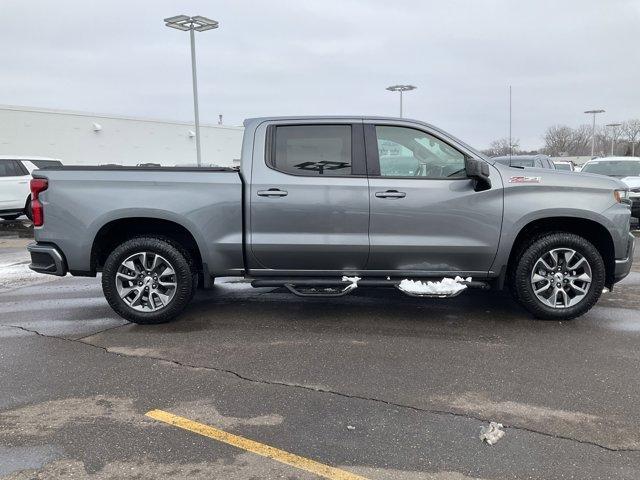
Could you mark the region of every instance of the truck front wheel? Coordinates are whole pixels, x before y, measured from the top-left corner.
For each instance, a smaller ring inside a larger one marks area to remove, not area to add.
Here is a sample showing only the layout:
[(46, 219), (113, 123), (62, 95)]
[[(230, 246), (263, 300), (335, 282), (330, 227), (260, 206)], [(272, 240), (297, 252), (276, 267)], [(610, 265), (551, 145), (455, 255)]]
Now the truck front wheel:
[(102, 274), (102, 285), (104, 294), (112, 309), (122, 317), (132, 322), (140, 324), (155, 324), (170, 321), (182, 312), (193, 296), (197, 283), (197, 277), (188, 254), (177, 244), (165, 238), (149, 237), (137, 237), (123, 243), (113, 250), (105, 262)]
[(592, 308), (599, 298), (603, 289), (605, 280), (605, 268), (603, 260), (599, 252), (589, 241), (575, 234), (557, 232), (539, 237), (533, 240), (520, 257), (511, 278), (512, 283), (511, 288), (517, 301), (537, 318), (548, 320), (569, 320), (582, 315)]

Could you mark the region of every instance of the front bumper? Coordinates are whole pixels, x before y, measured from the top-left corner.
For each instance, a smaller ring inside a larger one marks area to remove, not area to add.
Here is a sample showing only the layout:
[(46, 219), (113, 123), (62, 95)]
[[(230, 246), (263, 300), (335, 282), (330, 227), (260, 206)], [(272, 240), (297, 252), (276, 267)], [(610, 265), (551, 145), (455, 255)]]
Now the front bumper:
[(68, 270), (64, 256), (56, 246), (48, 244), (31, 243), (26, 247), (31, 256), (31, 261), (29, 268), (35, 272), (59, 276), (65, 276)]
[(614, 279), (614, 283), (618, 282), (625, 278), (629, 273), (632, 265), (634, 253), (635, 238), (633, 234), (629, 233), (627, 253), (627, 257), (622, 259), (615, 259)]

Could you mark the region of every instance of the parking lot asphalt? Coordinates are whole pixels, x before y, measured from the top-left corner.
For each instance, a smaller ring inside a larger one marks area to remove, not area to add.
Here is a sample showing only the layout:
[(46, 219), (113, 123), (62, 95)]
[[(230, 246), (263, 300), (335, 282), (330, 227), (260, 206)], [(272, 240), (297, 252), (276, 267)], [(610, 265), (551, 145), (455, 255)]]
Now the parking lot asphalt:
[[(570, 322), (535, 322), (506, 295), (471, 291), (450, 300), (424, 300), (406, 297), (394, 290), (357, 289), (351, 296), (335, 299), (302, 299), (276, 289), (252, 289), (247, 283), (229, 280), (217, 283), (214, 289), (200, 293), (179, 321), (157, 326), (136, 326), (117, 317), (103, 300), (98, 279), (69, 277), (0, 291), (0, 478), (319, 478), (311, 472), (145, 416), (155, 408), (335, 468), (344, 473), (374, 479), (640, 478), (640, 261), (632, 274), (585, 316)], [(480, 427), (491, 421), (502, 422), (506, 435), (494, 446), (484, 444), (479, 440)]]

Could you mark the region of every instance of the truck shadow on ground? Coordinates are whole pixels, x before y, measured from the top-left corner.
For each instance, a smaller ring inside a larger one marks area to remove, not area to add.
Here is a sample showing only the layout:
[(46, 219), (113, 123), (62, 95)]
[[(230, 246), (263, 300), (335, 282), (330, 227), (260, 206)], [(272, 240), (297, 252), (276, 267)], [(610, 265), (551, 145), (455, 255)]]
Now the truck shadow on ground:
[(504, 329), (522, 328), (523, 324), (532, 329), (540, 329), (545, 324), (556, 323), (536, 321), (512, 300), (507, 292), (490, 292), (470, 291), (452, 299), (420, 299), (409, 297), (394, 289), (372, 288), (360, 288), (349, 296), (337, 298), (299, 298), (281, 289), (262, 288), (253, 290), (247, 285), (244, 289), (234, 287), (231, 292), (224, 286), (216, 286), (213, 290), (199, 292), (192, 303), (178, 320), (159, 327), (160, 331), (184, 332), (225, 328), (241, 329), (259, 325), (285, 329), (301, 329), (315, 332), (338, 329), (344, 332), (377, 333), (416, 335), (421, 331), (433, 333), (434, 329), (455, 327), (489, 332)]
[(4, 220), (0, 219), (0, 238), (34, 238), (33, 225), (26, 217), (22, 217), (22, 219), (12, 220)]

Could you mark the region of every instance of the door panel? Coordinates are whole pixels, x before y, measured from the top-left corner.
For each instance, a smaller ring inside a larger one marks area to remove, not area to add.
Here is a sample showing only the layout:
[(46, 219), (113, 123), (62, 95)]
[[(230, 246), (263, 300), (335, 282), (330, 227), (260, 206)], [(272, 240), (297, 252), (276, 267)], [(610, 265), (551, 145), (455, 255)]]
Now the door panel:
[[(285, 271), (337, 271), (346, 272), (364, 269), (368, 256), (369, 198), (368, 183), (365, 175), (349, 175), (350, 171), (364, 170), (364, 144), (361, 125), (346, 125), (351, 139), (335, 140), (344, 133), (344, 126), (327, 125), (316, 134), (294, 125), (281, 125), (288, 128), (287, 135), (276, 133), (275, 126), (265, 134), (272, 140), (263, 150), (255, 149), (250, 193), (250, 235), (251, 251), (260, 268)], [(278, 164), (271, 164), (272, 153)]]
[(23, 170), (18, 166), (14, 160), (0, 160), (0, 210), (23, 210), (26, 200), (30, 193), (29, 186), (30, 175), (23, 175)]
[[(493, 188), (483, 192), (474, 192), (471, 180), (442, 180), (370, 178), (371, 219), (370, 232), (370, 257), (367, 269), (389, 271), (394, 270), (430, 273), (465, 272), (488, 272), (497, 251), (502, 217), (502, 192), (498, 175), (491, 175)], [(406, 194), (403, 198), (380, 198), (377, 193), (392, 190)]]

